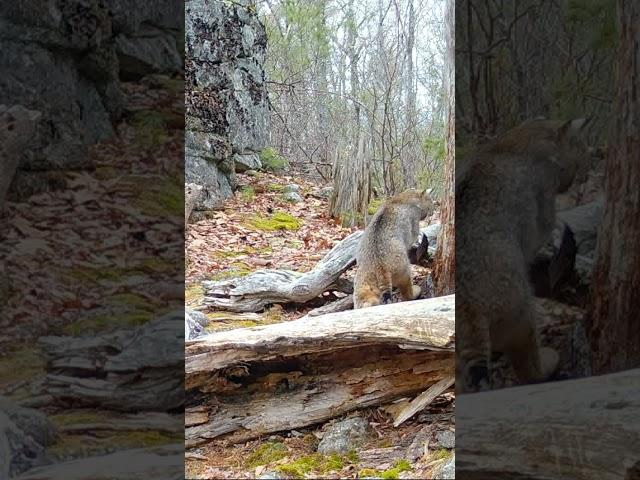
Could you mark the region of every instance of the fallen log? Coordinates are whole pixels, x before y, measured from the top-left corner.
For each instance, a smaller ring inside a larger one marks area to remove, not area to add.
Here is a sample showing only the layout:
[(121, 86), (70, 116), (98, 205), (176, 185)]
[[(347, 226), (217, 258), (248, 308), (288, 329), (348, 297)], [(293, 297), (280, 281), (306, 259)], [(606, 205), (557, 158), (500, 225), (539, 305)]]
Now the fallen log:
[(582, 379), (548, 383), (467, 395), (459, 395), (456, 400), (456, 477), (475, 480), (503, 478), (550, 479), (638, 479), (640, 431), (640, 368), (619, 373)]
[(184, 479), (184, 447), (182, 443), (174, 445), (167, 445), (122, 451), (107, 455), (90, 457), (58, 464), (35, 468), (16, 478), (16, 480), (129, 480), (147, 479), (178, 480)]
[(362, 232), (358, 231), (351, 234), (341, 241), (309, 272), (303, 273), (285, 270), (261, 270), (243, 277), (220, 281), (211, 281), (203, 282), (205, 293), (204, 304), (210, 308), (242, 312), (255, 312), (263, 309), (270, 304), (279, 303), (303, 303), (320, 295), (336, 282), (342, 273), (349, 269), (355, 262), (355, 253)]
[(67, 407), (96, 407), (128, 412), (149, 411), (163, 412), (182, 407), (184, 403), (184, 393), (182, 377), (184, 356), (182, 330), (184, 322), (184, 311), (179, 311), (165, 315), (134, 330), (121, 330), (113, 333), (88, 337), (63, 337), (54, 336), (42, 337), (38, 340), (46, 355), (47, 374), (41, 385), (42, 390), (54, 403)]
[(356, 409), (390, 402), (399, 398), (416, 395), (454, 372), (454, 295), (444, 297), (385, 305), (353, 311), (335, 313), (277, 324), (214, 333), (186, 343), (185, 383), (187, 391), (186, 426), (186, 446), (191, 447), (216, 439), (239, 442), (274, 432), (298, 428), (318, 423)]
[[(352, 284), (339, 277), (355, 264), (355, 257), (358, 244), (362, 231), (358, 231), (351, 234), (337, 244), (311, 271), (303, 273), (286, 270), (260, 270), (246, 276), (218, 281), (203, 281), (205, 293), (202, 308), (234, 311), (235, 312), (257, 312), (272, 304), (279, 303), (305, 303), (331, 289), (352, 294)], [(408, 253), (412, 263), (419, 264), (432, 249), (435, 244), (435, 235), (439, 228), (439, 223), (421, 229), (419, 238)], [(346, 300), (337, 306), (344, 307)]]

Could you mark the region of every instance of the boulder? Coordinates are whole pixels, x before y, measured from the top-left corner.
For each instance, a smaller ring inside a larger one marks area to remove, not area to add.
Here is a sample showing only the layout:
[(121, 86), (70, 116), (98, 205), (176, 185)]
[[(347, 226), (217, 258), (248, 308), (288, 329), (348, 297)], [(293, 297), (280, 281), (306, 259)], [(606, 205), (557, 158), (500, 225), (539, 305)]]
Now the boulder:
[(260, 170), (262, 166), (259, 155), (256, 153), (248, 153), (244, 154), (233, 154), (233, 160), (235, 167), (235, 171), (239, 173), (244, 173), (250, 170)]
[(224, 199), (230, 197), (236, 185), (234, 173), (262, 167), (257, 153), (266, 146), (268, 135), (268, 104), (264, 68), (266, 41), (266, 33), (254, 10), (244, 2), (209, 2), (205, 0), (190, 0), (186, 5), (185, 41), (186, 51), (186, 138), (185, 173), (186, 181), (204, 186), (204, 195), (195, 206), (195, 210), (206, 210), (219, 207)]
[(4, 397), (0, 397), (0, 460), (0, 478), (11, 478), (34, 467), (51, 463), (46, 453), (46, 447), (54, 443), (58, 436), (56, 428), (46, 415), (36, 410), (20, 407)]
[(369, 433), (369, 424), (363, 417), (352, 417), (338, 422), (330, 426), (323, 436), (318, 446), (317, 451), (322, 454), (326, 455), (334, 453), (342, 454), (360, 446), (366, 441)]

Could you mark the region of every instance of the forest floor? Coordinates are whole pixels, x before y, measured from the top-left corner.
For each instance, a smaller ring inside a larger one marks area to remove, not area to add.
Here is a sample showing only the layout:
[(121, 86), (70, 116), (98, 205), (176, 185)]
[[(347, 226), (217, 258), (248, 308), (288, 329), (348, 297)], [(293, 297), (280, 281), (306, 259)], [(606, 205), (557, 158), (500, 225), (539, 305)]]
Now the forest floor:
[[(81, 168), (52, 172), (58, 186), (23, 197), (8, 200), (0, 252), (6, 276), (0, 282), (7, 300), (0, 323), (0, 394), (19, 404), (47, 394), (40, 386), (48, 371), (47, 359), (37, 340), (43, 335), (94, 336), (120, 329), (134, 328), (182, 305), (182, 263), (183, 241), (183, 208), (184, 80), (160, 75), (151, 75), (139, 81), (122, 84), (125, 99), (123, 119), (116, 127), (113, 139), (88, 147), (88, 157)], [(45, 401), (38, 406), (58, 428), (60, 435), (47, 451), (52, 460), (60, 461), (107, 453), (120, 449), (144, 447), (183, 441), (182, 429), (171, 432), (164, 430), (141, 432), (137, 426), (92, 431), (91, 424), (121, 419), (121, 413), (89, 408), (68, 409)], [(140, 182), (145, 182), (146, 188), (139, 188)]]
[[(203, 280), (220, 280), (240, 276), (265, 268), (308, 271), (341, 240), (356, 229), (343, 227), (328, 215), (328, 198), (322, 186), (294, 176), (264, 172), (251, 172), (238, 175), (239, 187), (234, 197), (227, 200), (223, 210), (210, 212), (207, 217), (188, 225), (186, 233), (186, 306), (203, 311), (210, 320), (205, 330), (211, 332), (289, 321), (303, 316), (313, 307), (309, 305), (284, 306), (275, 305), (247, 320), (246, 315), (229, 313), (225, 315), (203, 308)], [(438, 432), (455, 430), (453, 415), (455, 400), (453, 393), (444, 393), (422, 412), (394, 429), (391, 405), (368, 408), (322, 424), (290, 431), (235, 445), (220, 440), (188, 450), (186, 468), (188, 478), (299, 478), (430, 478), (430, 470), (450, 458), (451, 450), (432, 445), (429, 452), (421, 452), (413, 459), (406, 459), (403, 452), (410, 447), (418, 434), (432, 436)], [(324, 456), (317, 453), (316, 448), (325, 431), (334, 423), (354, 415), (367, 419), (372, 432), (364, 444), (345, 455)], [(283, 195), (287, 185), (296, 184), (303, 200), (297, 203), (288, 202)], [(413, 265), (413, 273), (418, 282), (429, 274), (429, 268)], [(281, 229), (270, 229), (274, 218), (281, 219)], [(352, 268), (345, 276), (352, 279), (355, 272)]]

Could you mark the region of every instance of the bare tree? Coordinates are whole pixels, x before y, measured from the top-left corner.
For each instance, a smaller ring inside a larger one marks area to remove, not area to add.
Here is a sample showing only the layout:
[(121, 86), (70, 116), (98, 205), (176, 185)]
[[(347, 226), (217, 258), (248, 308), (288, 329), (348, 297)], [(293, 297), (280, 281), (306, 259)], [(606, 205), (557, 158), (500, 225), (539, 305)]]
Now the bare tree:
[(435, 257), (435, 264), (434, 277), (436, 285), (436, 293), (441, 296), (455, 292), (455, 194), (454, 190), (455, 182), (455, 111), (455, 32), (454, 28), (455, 12), (455, 5), (454, 0), (447, 0), (446, 17), (445, 16), (447, 54), (446, 59), (445, 80), (447, 100), (446, 109), (446, 143), (445, 166), (445, 187), (441, 217), (442, 228), (439, 235), (438, 246)]
[(606, 210), (598, 239), (597, 260), (594, 276), (592, 319), (589, 331), (594, 353), (594, 372), (603, 373), (640, 366), (640, 324), (637, 317), (640, 310), (640, 223), (640, 197), (637, 192), (640, 181), (640, 138), (637, 133), (640, 120), (640, 101), (637, 92), (640, 87), (640, 74), (637, 58), (637, 46), (640, 42), (640, 4), (632, 0), (619, 0), (618, 5), (618, 16), (620, 39), (617, 61), (616, 112), (616, 127), (613, 131), (607, 159), (606, 178)]

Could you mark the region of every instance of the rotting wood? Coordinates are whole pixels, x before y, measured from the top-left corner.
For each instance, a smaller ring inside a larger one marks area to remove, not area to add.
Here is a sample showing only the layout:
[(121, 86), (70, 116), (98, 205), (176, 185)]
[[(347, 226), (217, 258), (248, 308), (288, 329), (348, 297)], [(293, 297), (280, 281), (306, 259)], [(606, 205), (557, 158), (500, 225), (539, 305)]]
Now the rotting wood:
[[(286, 270), (260, 270), (242, 277), (215, 281), (203, 281), (205, 292), (203, 304), (199, 310), (206, 309), (227, 310), (237, 312), (257, 312), (274, 303), (304, 303), (316, 298), (330, 289), (352, 294), (353, 289), (352, 283), (339, 277), (355, 264), (355, 257), (358, 244), (362, 231), (358, 231), (351, 234), (341, 241), (308, 272), (303, 273)], [(408, 253), (412, 263), (419, 264), (428, 253), (427, 227), (422, 229), (419, 237)], [(343, 308), (347, 302), (341, 299), (336, 307)]]
[(312, 425), (359, 408), (387, 403), (399, 398), (416, 395), (454, 372), (454, 295), (330, 314), (277, 324), (214, 333), (186, 343), (186, 373), (187, 403), (186, 446), (194, 446), (215, 439), (240, 442), (269, 433)]
[(456, 398), (456, 476), (472, 480), (491, 478), (563, 479), (587, 480), (596, 478), (606, 480), (628, 478), (627, 474), (640, 459), (637, 447), (640, 443), (640, 368), (618, 373), (581, 379), (540, 384), (474, 394), (460, 395)]
[(398, 414), (394, 420), (394, 427), (397, 427), (415, 414), (422, 410), (432, 402), (437, 397), (453, 385), (455, 381), (455, 375), (450, 375), (437, 382), (430, 387), (413, 400)]

